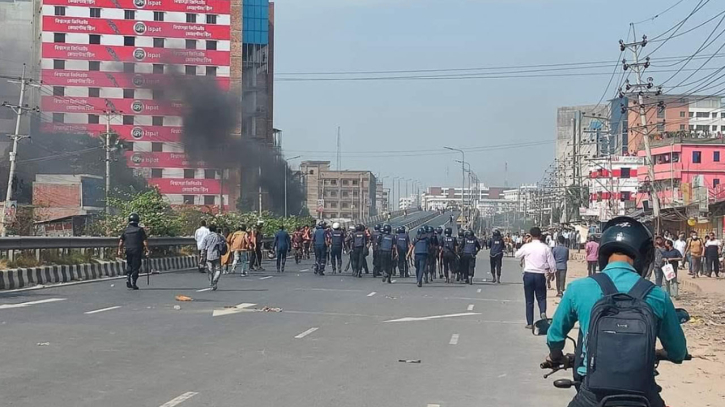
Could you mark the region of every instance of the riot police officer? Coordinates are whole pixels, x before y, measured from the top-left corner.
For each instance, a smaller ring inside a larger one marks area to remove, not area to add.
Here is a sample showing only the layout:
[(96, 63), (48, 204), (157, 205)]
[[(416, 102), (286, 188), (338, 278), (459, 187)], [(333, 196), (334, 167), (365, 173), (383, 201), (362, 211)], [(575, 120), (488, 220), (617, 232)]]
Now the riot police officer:
[(427, 268), (427, 260), (429, 256), (429, 252), (430, 240), (428, 236), (426, 227), (424, 226), (418, 229), (416, 237), (409, 251), (409, 256), (413, 251), (415, 256), (416, 278), (418, 287), (421, 287), (423, 280), (428, 283), (428, 277), (426, 273)]
[(468, 284), (472, 284), (472, 279), (474, 272), (476, 255), (480, 251), (481, 247), (480, 243), (471, 230), (466, 230), (463, 241), (461, 244), (461, 257), (459, 270), (459, 274), (462, 274), (461, 279)]
[(443, 237), (441, 246), (442, 246), (440, 259), (444, 271), (446, 283), (450, 283), (450, 279), (451, 275), (448, 273), (454, 273), (457, 259), (458, 242), (456, 238), (452, 236), (452, 228), (448, 226), (445, 230), (445, 237)]
[(352, 253), (352, 260), (353, 276), (362, 277), (362, 267), (366, 245), (368, 244), (368, 240), (364, 225), (358, 224), (355, 231), (349, 236)]
[(381, 267), (379, 255), (379, 249), (378, 245), (379, 239), (381, 235), (381, 225), (377, 223), (374, 227), (374, 231), (371, 234), (371, 243), (373, 251), (373, 277), (378, 277), (381, 273)]
[(505, 244), (499, 230), (495, 230), (492, 235), (492, 237), (489, 241), (488, 246), (490, 249), (490, 267), (493, 278), (493, 282), (500, 284), (502, 261), (504, 254)]
[(463, 229), (464, 228), (459, 227), (458, 230), (457, 235), (458, 233), (457, 241), (459, 245), (458, 256), (456, 260), (456, 281), (460, 281), (462, 277), (462, 274), (460, 264), (461, 260), (460, 256), (461, 252), (461, 246), (465, 237), (465, 233)]
[(341, 229), (339, 222), (335, 222), (332, 226), (332, 230), (330, 234), (330, 254), (333, 274), (336, 274), (338, 269), (342, 272), (342, 258), (343, 246), (345, 239), (345, 231)]
[(396, 246), (398, 258), (398, 266), (400, 277), (409, 278), (409, 271), (407, 254), (411, 247), (410, 238), (404, 226), (400, 226), (397, 230), (396, 241)]
[(379, 259), (383, 275), (383, 282), (391, 283), (393, 258), (396, 253), (395, 236), (392, 235), (392, 227), (387, 224), (382, 227), (382, 233), (379, 237), (378, 247), (379, 251)]
[(435, 256), (434, 261), (434, 273), (437, 268), (439, 278), (443, 279), (444, 275), (443, 270), (443, 264), (441, 255), (442, 251), (442, 247), (444, 238), (444, 229), (440, 226), (435, 229), (434, 237), (434, 241), (436, 248)]
[(136, 285), (144, 254), (148, 255), (148, 240), (145, 230), (141, 227), (139, 227), (140, 217), (137, 213), (131, 213), (128, 218), (128, 224), (120, 238), (118, 248), (118, 255), (120, 258), (124, 245), (127, 265), (127, 288), (135, 290), (140, 288)]
[(324, 276), (324, 271), (326, 262), (328, 241), (327, 234), (325, 230), (324, 223), (320, 222), (316, 227), (312, 240), (314, 246), (315, 260), (315, 274), (322, 276)]
[(427, 263), (426, 262), (429, 278), (431, 282), (434, 280), (436, 271), (436, 259), (438, 256), (438, 241), (437, 236), (435, 230), (432, 226), (428, 225), (426, 227), (426, 233), (429, 240), (429, 247)]

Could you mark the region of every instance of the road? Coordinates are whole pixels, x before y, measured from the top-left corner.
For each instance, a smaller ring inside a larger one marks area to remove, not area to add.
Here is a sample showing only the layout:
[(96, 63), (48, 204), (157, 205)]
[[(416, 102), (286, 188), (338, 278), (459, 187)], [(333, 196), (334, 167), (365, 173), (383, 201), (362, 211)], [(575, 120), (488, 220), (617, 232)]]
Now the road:
[[(503, 285), (492, 285), (482, 280), (488, 277), (487, 253), (481, 252), (474, 285), (435, 283), (416, 288), (413, 278), (397, 279), (390, 285), (368, 276), (359, 279), (344, 275), (313, 276), (311, 261), (288, 265), (286, 273), (253, 273), (250, 277), (222, 276), (218, 292), (206, 291), (207, 277), (194, 271), (151, 276), (151, 285), (129, 292), (121, 280), (108, 280), (94, 283), (0, 294), (0, 345), (3, 349), (0, 373), (3, 406), (22, 407), (112, 407), (353, 406), (544, 406), (565, 405), (572, 394), (554, 388), (537, 367), (546, 353), (544, 340), (525, 330), (521, 276), (517, 263), (510, 259), (504, 261)], [(178, 302), (173, 298), (180, 293), (192, 297), (194, 302)], [(281, 307), (283, 312), (258, 312), (264, 307)], [(422, 360), (418, 363), (400, 363), (400, 359)]]

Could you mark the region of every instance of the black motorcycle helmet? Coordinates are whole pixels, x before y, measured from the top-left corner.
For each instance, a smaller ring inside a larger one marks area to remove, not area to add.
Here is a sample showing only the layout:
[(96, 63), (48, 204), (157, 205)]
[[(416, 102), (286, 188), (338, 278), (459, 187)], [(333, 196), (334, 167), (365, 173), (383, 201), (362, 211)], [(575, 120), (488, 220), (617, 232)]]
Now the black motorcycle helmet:
[(376, 231), (380, 231), (381, 230), (381, 226), (380, 224), (376, 224), (374, 227), (375, 232)]
[(624, 216), (620, 216), (609, 221), (604, 227), (600, 238), (599, 257), (599, 266), (601, 271), (607, 266), (610, 256), (615, 253), (620, 253), (626, 255), (634, 260), (633, 267), (640, 275), (644, 275), (654, 258), (654, 247), (652, 234), (642, 223), (630, 217)]
[(128, 222), (131, 224), (138, 224), (140, 221), (140, 217), (138, 213), (132, 212), (128, 217)]
[(358, 224), (356, 227), (356, 231), (360, 232), (364, 231), (365, 227), (363, 224)]
[(442, 227), (439, 226), (436, 230), (436, 233), (440, 235), (442, 235), (444, 231)]
[(445, 235), (449, 237), (452, 235), (452, 229), (451, 227), (447, 227), (445, 230)]
[(392, 232), (392, 228), (389, 224), (385, 224), (383, 227), (383, 233), (388, 234), (390, 234)]

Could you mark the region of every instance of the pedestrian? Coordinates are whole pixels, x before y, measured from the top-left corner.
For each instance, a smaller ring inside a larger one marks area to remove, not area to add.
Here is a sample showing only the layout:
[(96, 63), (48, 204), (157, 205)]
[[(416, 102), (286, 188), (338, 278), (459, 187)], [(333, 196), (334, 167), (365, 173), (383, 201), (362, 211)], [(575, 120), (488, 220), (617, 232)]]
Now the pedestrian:
[(574, 233), (574, 240), (573, 238), (574, 245), (573, 249), (576, 249), (578, 253), (580, 252), (582, 245), (581, 238), (581, 234), (579, 230), (577, 229)]
[(309, 259), (310, 259), (310, 249), (311, 235), (311, 231), (309, 225), (304, 225), (302, 232), (303, 246), (303, 254), (304, 258)]
[(263, 230), (262, 232), (263, 223), (262, 221), (258, 221), (256, 229), (254, 232), (255, 238), (255, 263), (257, 270), (265, 271), (262, 265), (263, 255), (262, 257), (263, 241)]
[(684, 269), (685, 257), (687, 243), (685, 239), (685, 234), (683, 233), (679, 233), (678, 235), (678, 239), (673, 243), (673, 247), (680, 252), (680, 257), (684, 260), (680, 263), (679, 264), (680, 268)]
[(711, 277), (714, 271), (716, 277), (719, 277), (720, 266), (719, 262), (722, 246), (721, 240), (717, 239), (715, 233), (711, 232), (708, 240), (705, 245), (705, 261), (707, 265), (706, 269), (708, 277)]
[(585, 246), (585, 251), (588, 270), (588, 275), (591, 276), (596, 273), (597, 266), (598, 260), (599, 244), (597, 243), (592, 233), (588, 237), (588, 241)]
[(205, 273), (206, 259), (203, 258), (202, 253), (202, 242), (204, 238), (210, 233), (205, 220), (200, 221), (200, 226), (195, 232), (194, 236), (197, 244), (198, 254), (199, 258), (198, 269), (200, 273)]
[(383, 282), (392, 283), (392, 265), (393, 259), (396, 254), (396, 246), (395, 242), (396, 238), (392, 234), (392, 228), (389, 224), (385, 224), (382, 229), (382, 233), (379, 237), (378, 247), (379, 253), (378, 255), (383, 276)]
[(241, 266), (240, 276), (247, 276), (248, 260), (248, 253), (249, 239), (245, 225), (240, 225), (231, 237), (230, 249), (233, 253), (234, 258), (233, 259), (231, 272), (233, 275), (236, 271), (237, 265)]
[[(221, 258), (221, 265), (223, 268), (223, 274), (229, 274), (229, 267), (232, 263), (233, 259), (233, 254), (231, 250), (227, 250), (227, 252)], [(221, 234), (225, 239), (228, 247), (231, 247), (231, 241), (232, 235), (228, 228), (224, 228)]]
[(209, 280), (210, 286), (214, 291), (216, 291), (221, 272), (221, 257), (228, 251), (225, 238), (218, 233), (216, 225), (210, 225), (209, 228), (210, 233), (202, 240), (202, 249), (207, 262), (206, 269)]
[(137, 281), (144, 254), (148, 255), (149, 251), (148, 246), (148, 239), (144, 228), (139, 227), (140, 217), (137, 213), (131, 213), (128, 218), (128, 225), (120, 237), (118, 247), (118, 256), (120, 257), (125, 246), (126, 268), (127, 281), (126, 285), (128, 289), (138, 290)]
[(284, 225), (280, 223), (279, 229), (274, 237), (273, 247), (275, 251), (276, 255), (276, 262), (277, 272), (284, 272), (284, 270), (288, 253), (291, 246), (291, 237), (285, 229)]
[(686, 254), (689, 256), (690, 270), (689, 274), (694, 278), (698, 277), (700, 273), (702, 265), (702, 258), (704, 250), (704, 244), (701, 239), (700, 240), (696, 231), (691, 231), (691, 237), (688, 239), (686, 247)]
[(333, 273), (336, 274), (338, 270), (342, 273), (342, 261), (343, 247), (345, 240), (345, 232), (337, 221), (332, 226), (332, 230), (330, 234), (330, 257)]
[(398, 258), (398, 267), (401, 278), (409, 278), (409, 267), (408, 260), (409, 256), (407, 255), (411, 247), (411, 243), (410, 238), (404, 226), (400, 226), (397, 230), (396, 241), (396, 250)]
[(557, 293), (556, 297), (562, 297), (565, 290), (566, 278), (569, 256), (569, 247), (564, 236), (559, 236), (558, 241), (558, 245), (553, 248), (552, 252), (556, 265), (555, 281)]
[(462, 273), (461, 279), (467, 284), (472, 284), (473, 276), (475, 272), (475, 260), (478, 253), (481, 249), (480, 243), (471, 230), (466, 230), (465, 232), (463, 241), (460, 248), (461, 258), (459, 273)]
[(409, 257), (414, 253), (417, 286), (421, 288), (423, 280), (427, 285), (428, 281), (428, 277), (426, 273), (429, 245), (430, 245), (428, 237), (426, 232), (426, 228), (423, 226), (418, 229), (415, 240), (413, 242), (408, 252)]
[(500, 284), (502, 261), (504, 254), (504, 243), (499, 230), (494, 230), (491, 238), (488, 243), (490, 259), (490, 268), (494, 283)]
[(533, 325), (534, 311), (534, 296), (536, 299), (541, 319), (546, 319), (546, 312), (547, 308), (546, 299), (546, 274), (557, 269), (551, 250), (546, 244), (541, 241), (541, 230), (537, 226), (530, 229), (531, 242), (525, 244), (516, 252), (515, 257), (524, 261), (524, 274), (523, 278), (526, 307), (526, 313), (527, 329), (532, 329)]
[(348, 261), (344, 271), (347, 272), (350, 268), (352, 264), (353, 254), (353, 250), (352, 243), (351, 239), (356, 230), (356, 226), (350, 225), (345, 241), (345, 250), (347, 250), (348, 256)]
[(660, 236), (655, 236), (655, 246), (653, 266), (654, 270), (655, 278), (655, 283), (657, 287), (662, 287), (664, 276), (662, 268), (664, 265), (664, 259), (663, 254), (665, 251), (664, 239)]
[(676, 299), (679, 299), (678, 280), (677, 282), (678, 264), (681, 259), (682, 261), (682, 256), (679, 250), (675, 249), (671, 240), (667, 240), (665, 243), (665, 249), (662, 254), (663, 259), (672, 266), (675, 276), (671, 280), (664, 279), (665, 291), (671, 296)]

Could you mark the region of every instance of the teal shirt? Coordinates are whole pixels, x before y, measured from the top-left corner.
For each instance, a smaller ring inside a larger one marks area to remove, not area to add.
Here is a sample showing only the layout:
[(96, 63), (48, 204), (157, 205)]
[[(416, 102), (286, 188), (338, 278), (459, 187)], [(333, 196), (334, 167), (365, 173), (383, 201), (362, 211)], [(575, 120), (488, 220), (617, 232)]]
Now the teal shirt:
[[(547, 334), (547, 344), (551, 350), (563, 350), (565, 343), (566, 336), (578, 320), (581, 332), (585, 335), (588, 331), (591, 311), (597, 301), (602, 298), (603, 293), (597, 282), (590, 278), (582, 278), (569, 284), (554, 315), (552, 323)], [(687, 355), (686, 340), (675, 311), (674, 306), (669, 296), (659, 287), (655, 287), (646, 298), (646, 302), (650, 305), (656, 317), (659, 321), (658, 337), (672, 362), (681, 363)], [(636, 282), (641, 278), (630, 264), (624, 262), (609, 263), (602, 272), (608, 275), (620, 292), (629, 292)], [(580, 375), (586, 375), (586, 366), (580, 366), (577, 370)]]

